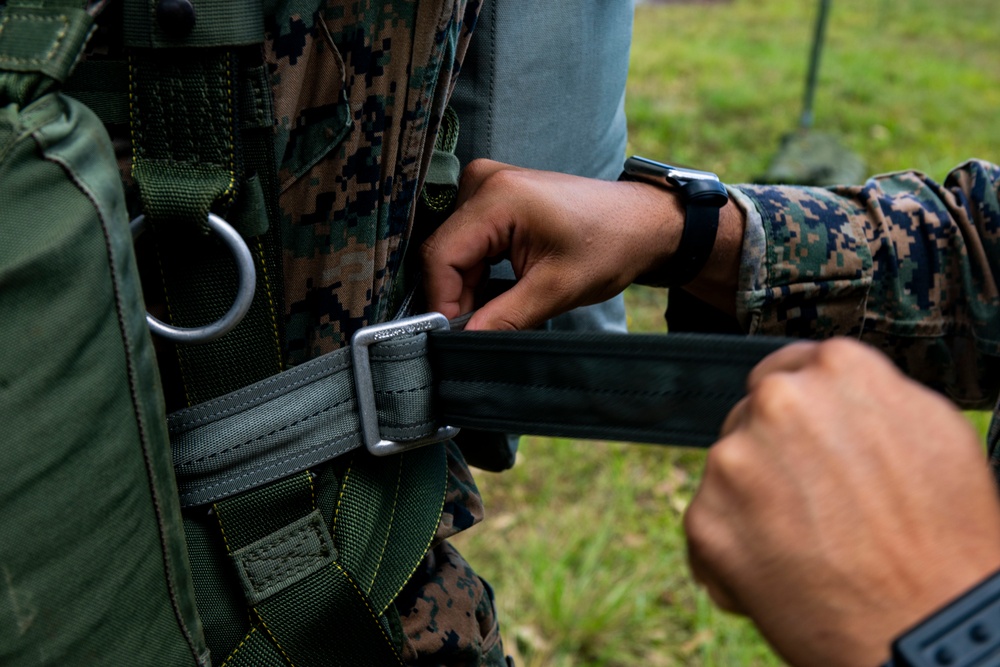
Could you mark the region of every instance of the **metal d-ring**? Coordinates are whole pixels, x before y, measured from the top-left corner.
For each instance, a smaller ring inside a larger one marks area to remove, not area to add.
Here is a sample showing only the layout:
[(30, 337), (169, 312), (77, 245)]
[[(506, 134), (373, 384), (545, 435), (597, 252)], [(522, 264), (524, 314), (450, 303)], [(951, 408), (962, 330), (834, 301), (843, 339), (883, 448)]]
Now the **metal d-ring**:
[[(252, 303), (256, 285), (256, 271), (252, 255), (247, 245), (238, 232), (226, 221), (213, 213), (209, 213), (207, 220), (208, 227), (221, 237), (232, 253), (236, 263), (239, 280), (237, 294), (232, 306), (219, 320), (201, 327), (184, 328), (168, 325), (147, 312), (146, 321), (152, 333), (176, 342), (185, 343), (204, 343), (219, 338), (235, 328), (247, 313)], [(137, 239), (145, 229), (145, 215), (139, 215), (129, 223), (133, 239)]]

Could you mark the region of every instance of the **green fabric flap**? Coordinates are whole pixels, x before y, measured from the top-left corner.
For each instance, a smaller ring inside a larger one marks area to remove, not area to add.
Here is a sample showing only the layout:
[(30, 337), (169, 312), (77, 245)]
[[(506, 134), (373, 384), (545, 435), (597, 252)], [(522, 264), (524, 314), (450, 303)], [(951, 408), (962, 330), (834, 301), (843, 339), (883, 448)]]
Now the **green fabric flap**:
[(0, 70), (31, 73), (40, 73), (61, 82), (67, 78), (80, 55), (92, 29), (93, 19), (82, 7), (25, 7), (15, 0), (11, 0), (0, 18)]
[(163, 401), (133, 254), (125, 204), (113, 148), (97, 118), (86, 107), (68, 97), (51, 94), (21, 111), (12, 105), (0, 109), (0, 231), (0, 491), (0, 664), (7, 666), (121, 664), (201, 665), (209, 661), (196, 609), (169, 452)]
[(452, 153), (436, 149), (434, 149), (428, 171), (425, 180), (425, 184), (458, 187), (461, 169), (461, 165), (457, 156)]
[(277, 531), (232, 553), (248, 601), (255, 605), (322, 569), (331, 565), (338, 556), (325, 522), (317, 509), (306, 516), (285, 526)]
[(275, 115), (271, 87), (266, 65), (247, 67), (241, 79), (240, 102), (240, 123), (241, 129), (265, 128), (273, 128)]
[(229, 217), (229, 221), (244, 239), (249, 239), (264, 234), (269, 229), (269, 222), (266, 199), (259, 176), (255, 174), (245, 180), (243, 185), (240, 189), (241, 195), (231, 211)]
[(156, 20), (156, 7), (158, 0), (130, 0), (125, 2), (124, 13), (125, 45), (131, 47), (149, 47), (156, 48), (179, 47), (215, 47), (260, 44), (264, 38), (264, 13), (261, 1), (245, 0), (235, 2), (228, 0), (195, 0), (193, 4), (195, 11), (195, 25), (187, 37), (179, 38), (172, 36), (163, 30)]

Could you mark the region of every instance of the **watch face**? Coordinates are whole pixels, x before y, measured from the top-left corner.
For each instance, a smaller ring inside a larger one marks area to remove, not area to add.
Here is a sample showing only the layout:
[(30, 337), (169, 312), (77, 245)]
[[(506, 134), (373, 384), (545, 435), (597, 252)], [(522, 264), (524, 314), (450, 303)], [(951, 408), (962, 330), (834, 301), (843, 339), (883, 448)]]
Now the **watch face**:
[(637, 156), (626, 159), (624, 171), (631, 176), (665, 180), (671, 184), (682, 186), (691, 181), (702, 180), (720, 182), (718, 176), (711, 172), (673, 166)]
[(716, 208), (724, 207), (729, 199), (728, 192), (716, 174), (710, 172), (672, 166), (637, 156), (632, 156), (625, 162), (624, 171), (628, 178), (646, 181), (652, 184), (673, 188), (679, 188), (687, 203)]

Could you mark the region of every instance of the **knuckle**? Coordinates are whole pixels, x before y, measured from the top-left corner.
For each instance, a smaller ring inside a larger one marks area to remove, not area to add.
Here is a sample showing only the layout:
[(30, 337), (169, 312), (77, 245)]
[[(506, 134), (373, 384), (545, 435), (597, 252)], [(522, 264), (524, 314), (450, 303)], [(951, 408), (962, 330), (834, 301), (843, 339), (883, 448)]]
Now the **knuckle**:
[(861, 352), (862, 344), (849, 338), (831, 338), (820, 343), (816, 350), (816, 363), (823, 367), (837, 370), (843, 367), (845, 363), (854, 360)]
[(515, 191), (521, 187), (522, 176), (521, 173), (513, 169), (500, 169), (488, 175), (483, 182), (483, 187), (491, 189), (495, 189), (501, 192), (508, 192)]
[(434, 236), (431, 236), (422, 243), (420, 249), (420, 254), (425, 263), (434, 258), (438, 251), (438, 246), (437, 241)]
[(463, 170), (461, 178), (476, 181), (482, 180), (492, 169), (493, 161), (485, 158), (478, 158), (469, 163)]
[(863, 344), (853, 339), (847, 338), (833, 338), (819, 344), (816, 351), (816, 364), (825, 371), (832, 372), (851, 372), (857, 369), (858, 365), (871, 363), (875, 354)]
[(716, 443), (709, 452), (707, 457), (704, 478), (706, 484), (723, 483), (732, 488), (733, 483), (745, 478), (749, 469), (754, 463), (752, 448), (747, 446), (747, 440), (736, 435), (732, 435)]
[(711, 522), (707, 514), (702, 511), (702, 506), (695, 500), (689, 506), (682, 519), (683, 529), (686, 535), (689, 558), (702, 561), (707, 559), (708, 554), (712, 553), (712, 543), (711, 536), (713, 532), (710, 526)]
[(804, 399), (799, 388), (790, 376), (784, 373), (776, 373), (763, 378), (752, 393), (748, 397), (748, 409), (751, 417), (769, 422), (779, 422), (786, 419), (788, 415), (801, 409)]

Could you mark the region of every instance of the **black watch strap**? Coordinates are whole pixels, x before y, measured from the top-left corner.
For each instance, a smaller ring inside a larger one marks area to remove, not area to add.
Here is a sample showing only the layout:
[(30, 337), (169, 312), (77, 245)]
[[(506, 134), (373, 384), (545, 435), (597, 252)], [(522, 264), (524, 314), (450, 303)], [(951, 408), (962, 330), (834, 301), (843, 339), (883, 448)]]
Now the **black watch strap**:
[(709, 260), (714, 247), (719, 225), (719, 209), (728, 202), (728, 193), (714, 173), (680, 168), (635, 156), (628, 159), (619, 180), (647, 182), (677, 192), (681, 197), (686, 209), (686, 217), (678, 248), (668, 264), (649, 274), (641, 276), (636, 282), (663, 287), (677, 287), (687, 284), (696, 278)]
[(1000, 571), (988, 578), (896, 639), (892, 646), (892, 658), (882, 667), (994, 667), (1000, 665)]
[(712, 206), (705, 206), (690, 201), (686, 203), (686, 220), (678, 248), (668, 266), (664, 267), (661, 275), (664, 286), (668, 287), (684, 285), (694, 280), (705, 266), (713, 250), (719, 225), (719, 208)]

